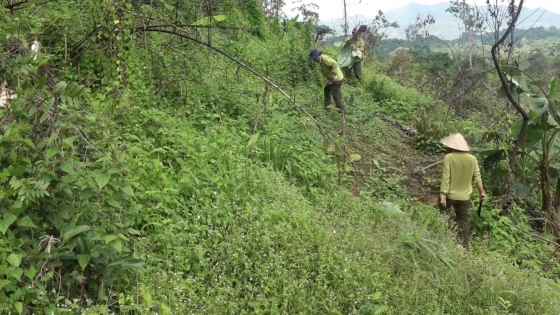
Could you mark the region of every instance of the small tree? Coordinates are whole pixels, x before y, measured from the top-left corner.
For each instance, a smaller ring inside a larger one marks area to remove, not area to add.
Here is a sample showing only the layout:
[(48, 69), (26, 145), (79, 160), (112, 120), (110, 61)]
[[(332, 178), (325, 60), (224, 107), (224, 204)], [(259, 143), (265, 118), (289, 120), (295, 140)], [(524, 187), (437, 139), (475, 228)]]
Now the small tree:
[(313, 20), (318, 21), (319, 19), (319, 14), (315, 11), (320, 8), (317, 4), (313, 3), (309, 3), (307, 4), (303, 3), (303, 0), (296, 0), (292, 2), (294, 3), (292, 4), (298, 5), (292, 9), (292, 11), (297, 12), (302, 16), (304, 21), (309, 21), (313, 19)]
[(480, 13), (472, 6), (466, 3), (466, 0), (451, 0), (451, 6), (445, 11), (452, 13), (456, 17), (462, 21), (463, 25), (463, 29), (467, 39), (467, 48), (469, 56), (469, 64), (471, 70), (473, 67), (473, 54), (475, 39), (475, 34), (481, 31), (483, 24), (483, 19)]
[(282, 0), (260, 0), (263, 7), (264, 12), (267, 17), (272, 18), (278, 18), (282, 9), (285, 5), (285, 2)]
[(387, 33), (388, 29), (393, 28), (399, 28), (398, 22), (389, 22), (383, 12), (380, 9), (372, 22), (369, 26), (367, 31), (362, 35), (364, 40), (367, 44), (368, 47), (372, 50), (379, 46), (380, 42), (387, 37)]
[(406, 39), (410, 41), (414, 41), (420, 38), (430, 36), (428, 29), (427, 31), (428, 26), (434, 24), (436, 21), (433, 15), (429, 14), (423, 18), (418, 14), (415, 22), (408, 25), (405, 31), (406, 35)]
[(326, 36), (328, 35), (332, 35), (335, 33), (334, 30), (329, 27), (325, 25), (316, 25), (313, 32), (314, 40), (315, 43), (323, 41)]

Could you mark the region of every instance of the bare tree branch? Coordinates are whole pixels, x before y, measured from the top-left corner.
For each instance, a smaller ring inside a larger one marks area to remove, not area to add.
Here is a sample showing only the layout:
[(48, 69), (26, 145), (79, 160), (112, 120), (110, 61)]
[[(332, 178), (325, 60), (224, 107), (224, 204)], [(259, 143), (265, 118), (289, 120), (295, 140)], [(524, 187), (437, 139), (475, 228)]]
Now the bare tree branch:
[[(521, 106), (518, 101), (514, 97), (510, 88), (506, 77), (501, 66), (500, 61), (498, 58), (498, 49), (512, 32), (515, 26), (522, 9), (524, 0), (521, 0), (517, 9), (513, 14), (511, 21), (505, 33), (494, 44), (491, 49), (492, 59), (500, 80), (509, 101), (516, 109), (522, 117), (523, 120), (520, 132), (516, 140), (516, 144), (513, 148), (510, 161), (510, 170), (515, 171), (516, 162), (520, 147), (524, 144), (528, 128), (529, 116), (527, 112)], [(512, 4), (515, 1), (511, 0)]]

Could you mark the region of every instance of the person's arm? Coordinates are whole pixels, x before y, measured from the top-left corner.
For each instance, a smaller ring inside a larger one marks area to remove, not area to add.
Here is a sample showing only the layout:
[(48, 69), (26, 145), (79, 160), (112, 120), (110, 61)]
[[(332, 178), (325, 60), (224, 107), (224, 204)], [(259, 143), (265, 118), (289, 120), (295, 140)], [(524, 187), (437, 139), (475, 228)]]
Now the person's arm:
[(440, 187), (440, 199), (441, 202), (445, 207), (446, 203), (446, 197), (449, 192), (450, 180), (450, 164), (449, 157), (447, 154), (444, 158), (443, 165), (444, 163), (443, 168)]
[(480, 198), (481, 200), (485, 200), (486, 198), (485, 189), (484, 191), (483, 183), (481, 178), (480, 169), (478, 163), (475, 159), (475, 172), (473, 178), (477, 185), (479, 192)]
[(355, 47), (363, 53), (365, 52), (365, 43), (362, 38), (358, 41), (358, 45), (359, 46)]

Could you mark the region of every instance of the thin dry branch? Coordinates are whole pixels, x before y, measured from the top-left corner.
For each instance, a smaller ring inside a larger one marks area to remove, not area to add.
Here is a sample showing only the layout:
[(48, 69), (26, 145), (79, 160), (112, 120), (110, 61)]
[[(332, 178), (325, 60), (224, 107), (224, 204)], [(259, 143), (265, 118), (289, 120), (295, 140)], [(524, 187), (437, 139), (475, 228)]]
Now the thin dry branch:
[(560, 244), (557, 243), (548, 239), (537, 234), (532, 233), (512, 223), (509, 223), (509, 224), (518, 229), (524, 233), (525, 233), (543, 241), (544, 241), (557, 247), (560, 248)]
[[(26, 0), (22, 0), (24, 1), (21, 1), (9, 4), (4, 4), (3, 7), (9, 10), (13, 13), (13, 12), (22, 8), (28, 3), (31, 1)], [(45, 0), (45, 1), (38, 3), (33, 3), (38, 6), (46, 4), (50, 2), (53, 2), (57, 0)]]
[(172, 27), (176, 27), (180, 28), (184, 27), (197, 28), (210, 28), (227, 29), (240, 30), (244, 30), (247, 28), (241, 27), (224, 26), (214, 25), (202, 25), (182, 24), (176, 24), (178, 25), (172, 24), (164, 24), (162, 25), (154, 25), (146, 26), (146, 28), (151, 28)]

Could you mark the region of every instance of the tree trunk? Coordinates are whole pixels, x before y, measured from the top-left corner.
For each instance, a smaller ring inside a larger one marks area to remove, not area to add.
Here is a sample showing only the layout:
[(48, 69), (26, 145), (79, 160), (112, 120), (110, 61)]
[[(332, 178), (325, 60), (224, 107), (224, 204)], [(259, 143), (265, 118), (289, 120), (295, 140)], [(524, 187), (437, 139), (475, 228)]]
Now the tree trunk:
[(541, 185), (542, 205), (542, 209), (543, 213), (551, 214), (552, 208), (552, 203), (550, 191), (550, 179), (548, 171), (547, 161), (543, 159), (540, 163), (539, 167), (541, 180)]
[(347, 9), (346, 0), (343, 0), (344, 8), (344, 28), (345, 36), (348, 36), (348, 26), (347, 13)]
[(560, 211), (560, 178), (558, 179), (557, 180), (555, 193), (554, 200), (554, 208), (556, 213), (558, 214)]
[(468, 39), (467, 37), (468, 43), (469, 61), (470, 70), (474, 69), (473, 68), (473, 64), (472, 60), (474, 44), (474, 39), (473, 35), (472, 30), (467, 33)]

